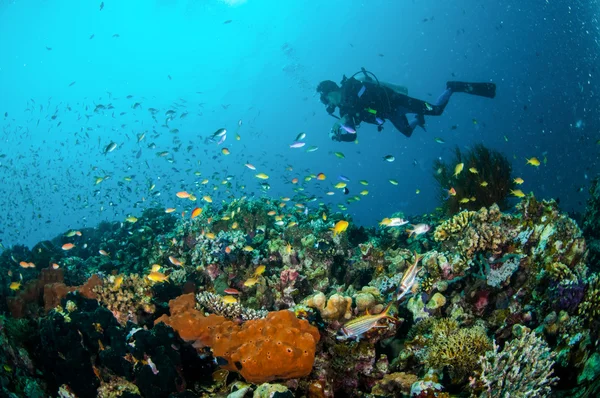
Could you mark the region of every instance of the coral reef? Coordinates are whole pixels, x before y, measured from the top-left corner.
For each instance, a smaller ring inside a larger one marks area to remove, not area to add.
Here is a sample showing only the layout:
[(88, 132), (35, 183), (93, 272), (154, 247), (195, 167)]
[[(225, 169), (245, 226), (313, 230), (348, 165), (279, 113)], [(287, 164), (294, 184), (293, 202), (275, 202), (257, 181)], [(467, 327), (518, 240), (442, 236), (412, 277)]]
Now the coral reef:
[(228, 303), (224, 302), (221, 296), (208, 292), (201, 292), (196, 297), (198, 304), (203, 307), (209, 312), (230, 319), (240, 319), (241, 321), (245, 321), (253, 319), (258, 319), (266, 317), (269, 311), (264, 310), (257, 310), (246, 308), (237, 302), (233, 303)]
[[(522, 363), (525, 343), (536, 345), (540, 363), (555, 372), (543, 378), (516, 379), (513, 383), (538, 383), (540, 395), (552, 388), (580, 396), (594, 396), (600, 389), (600, 362), (597, 356), (600, 278), (589, 269), (588, 245), (576, 222), (560, 211), (555, 201), (539, 201), (529, 194), (510, 212), (500, 212), (500, 206), (468, 207), (445, 220), (429, 215), (411, 218), (410, 222), (429, 225), (434, 231), (408, 238), (404, 227), (357, 228), (350, 218), (323, 205), (304, 213), (308, 199), (299, 192), (295, 199), (242, 198), (205, 207), (200, 216), (177, 218), (160, 210), (147, 211), (134, 223), (110, 223), (67, 233), (29, 249), (17, 245), (0, 254), (2, 288), (8, 298), (0, 307), (10, 317), (0, 317), (0, 361), (7, 365), (0, 370), (0, 394), (23, 396), (103, 396), (245, 396), (253, 393), (318, 397), (345, 396), (448, 396), (459, 393), (495, 397), (503, 376), (497, 369), (505, 367), (508, 381), (515, 370), (536, 373), (531, 364)], [(481, 178), (483, 168), (476, 166), (477, 174), (466, 164), (460, 178)], [(339, 221), (349, 221), (348, 229), (334, 237), (331, 229)], [(346, 333), (359, 325), (358, 334), (349, 340)], [(69, 251), (60, 249), (65, 242), (76, 245)], [(48, 268), (37, 268), (36, 264), (53, 264)]]
[(151, 302), (152, 297), (151, 286), (148, 279), (135, 274), (129, 275), (112, 275), (104, 279), (102, 284), (97, 285), (93, 290), (97, 297), (98, 301), (107, 307), (114, 315), (117, 320), (123, 325), (130, 321), (137, 324), (140, 317), (147, 317), (155, 311), (155, 306)]

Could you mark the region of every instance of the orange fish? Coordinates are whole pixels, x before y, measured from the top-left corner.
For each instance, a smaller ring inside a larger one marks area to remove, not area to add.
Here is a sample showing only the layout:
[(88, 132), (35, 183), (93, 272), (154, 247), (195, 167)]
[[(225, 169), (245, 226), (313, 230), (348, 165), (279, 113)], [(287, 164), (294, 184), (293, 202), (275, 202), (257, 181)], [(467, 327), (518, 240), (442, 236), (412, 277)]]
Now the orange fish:
[(320, 180), (325, 180), (326, 178), (326, 177), (324, 173), (320, 173), (317, 175), (317, 179)]
[(180, 260), (172, 256), (169, 256), (169, 261), (174, 265), (178, 266), (182, 266), (183, 264)]
[(197, 217), (202, 213), (203, 209), (198, 207), (192, 211), (191, 217), (192, 219)]
[(181, 191), (176, 194), (176, 196), (179, 198), (189, 198), (191, 196), (188, 192), (184, 191)]
[(292, 181), (293, 184), (297, 184), (299, 180), (297, 179), (299, 178), (293, 178)]
[(59, 268), (59, 264), (55, 263), (53, 263), (52, 266), (53, 269), (57, 269)]
[(70, 250), (75, 247), (75, 245), (71, 243), (67, 243), (62, 246), (62, 249), (66, 251)]

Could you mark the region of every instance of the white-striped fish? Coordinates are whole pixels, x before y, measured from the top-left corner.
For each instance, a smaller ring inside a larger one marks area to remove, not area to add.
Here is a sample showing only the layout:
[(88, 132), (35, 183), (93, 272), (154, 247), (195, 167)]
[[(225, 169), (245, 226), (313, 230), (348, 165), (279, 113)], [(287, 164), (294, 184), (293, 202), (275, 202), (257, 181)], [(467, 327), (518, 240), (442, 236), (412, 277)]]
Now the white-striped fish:
[(367, 312), (367, 314), (354, 319), (345, 324), (338, 333), (337, 339), (342, 340), (350, 339), (354, 338), (359, 339), (361, 335), (376, 327), (387, 327), (383, 325), (378, 325), (379, 320), (386, 318), (397, 322), (397, 319), (388, 315), (393, 302), (390, 302), (384, 310), (379, 314), (372, 315)]
[(418, 268), (418, 264), (421, 259), (424, 256), (415, 252), (414, 254), (415, 258), (415, 261), (408, 269), (404, 274), (400, 282), (397, 292), (397, 301), (401, 300), (404, 296), (410, 292), (413, 287), (415, 283), (417, 274), (420, 272), (421, 268)]

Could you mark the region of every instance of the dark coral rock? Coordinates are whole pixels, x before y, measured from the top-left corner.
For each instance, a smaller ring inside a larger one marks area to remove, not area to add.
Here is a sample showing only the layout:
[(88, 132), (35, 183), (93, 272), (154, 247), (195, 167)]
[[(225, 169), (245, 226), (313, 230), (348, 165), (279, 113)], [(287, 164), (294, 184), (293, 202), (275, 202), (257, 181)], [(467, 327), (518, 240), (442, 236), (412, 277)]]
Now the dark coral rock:
[(40, 328), (41, 341), (38, 359), (42, 365), (50, 390), (56, 392), (61, 385), (67, 384), (77, 396), (96, 396), (96, 391), (100, 383), (94, 371), (94, 359), (103, 346), (115, 350), (121, 340), (124, 344), (125, 334), (110, 311), (105, 308), (99, 306), (95, 300), (88, 300), (75, 293), (68, 295), (66, 299), (74, 302), (77, 308), (71, 312), (62, 312), (53, 311), (45, 318), (41, 319), (39, 324)]
[(552, 281), (548, 290), (547, 291), (548, 299), (551, 304), (553, 309), (557, 311), (564, 310), (570, 313), (574, 313), (583, 299), (585, 292), (585, 283), (579, 279), (577, 282), (566, 280), (559, 281)]
[(131, 351), (134, 357), (139, 361), (152, 362), (157, 369), (153, 370), (151, 366), (138, 364), (134, 369), (135, 377), (135, 382), (144, 397), (163, 397), (171, 393), (180, 392), (189, 386), (212, 382), (211, 374), (217, 368), (211, 357), (201, 358), (191, 345), (183, 343), (172, 329), (163, 323), (159, 323), (151, 331), (141, 330), (134, 334), (131, 340), (133, 340)]
[(589, 251), (588, 264), (592, 271), (600, 271), (600, 177), (596, 177), (592, 182), (589, 192), (589, 198), (587, 202), (583, 225), (583, 231)]

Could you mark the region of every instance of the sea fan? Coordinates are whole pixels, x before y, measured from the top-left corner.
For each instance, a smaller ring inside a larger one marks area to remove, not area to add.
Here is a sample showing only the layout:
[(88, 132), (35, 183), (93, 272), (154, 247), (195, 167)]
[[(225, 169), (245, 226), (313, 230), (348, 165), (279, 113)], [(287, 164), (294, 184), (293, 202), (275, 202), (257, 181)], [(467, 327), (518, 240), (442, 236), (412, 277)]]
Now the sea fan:
[[(511, 177), (512, 166), (504, 155), (479, 143), (466, 154), (461, 153), (460, 149), (456, 148), (454, 160), (448, 164), (440, 160), (434, 161), (434, 176), (440, 187), (440, 198), (441, 206), (448, 215), (452, 215), (463, 209), (477, 210), (483, 207), (488, 207), (495, 203), (502, 209), (506, 209), (508, 206), (506, 198), (513, 184)], [(455, 166), (460, 163), (464, 164), (462, 172), (455, 176)], [(454, 196), (448, 194), (451, 187), (457, 192)]]

